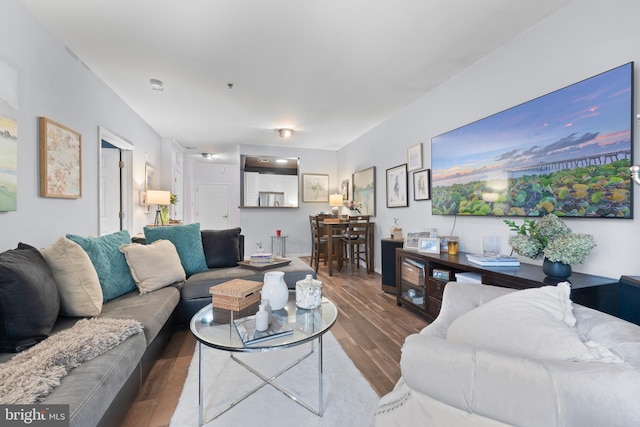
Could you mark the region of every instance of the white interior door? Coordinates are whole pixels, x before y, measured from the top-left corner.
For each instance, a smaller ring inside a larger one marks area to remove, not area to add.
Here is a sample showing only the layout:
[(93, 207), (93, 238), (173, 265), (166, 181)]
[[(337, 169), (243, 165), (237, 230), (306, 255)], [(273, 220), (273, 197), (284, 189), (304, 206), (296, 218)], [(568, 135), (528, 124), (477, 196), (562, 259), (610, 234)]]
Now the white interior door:
[(220, 230), (229, 228), (229, 184), (201, 183), (196, 185), (196, 221), (200, 223), (200, 229), (206, 229)]
[[(99, 184), (98, 199), (98, 230), (99, 236), (119, 231), (132, 229), (132, 213), (133, 175), (132, 162), (134, 145), (103, 127), (99, 127), (99, 137), (98, 141), (99, 153), (99, 175), (98, 180)], [(123, 162), (121, 169), (119, 161)]]
[(121, 224), (120, 213), (121, 209), (120, 178), (120, 170), (119, 166), (120, 158), (120, 150), (116, 148), (104, 148), (101, 150), (100, 193), (101, 200), (100, 207), (100, 235), (110, 234), (121, 230)]

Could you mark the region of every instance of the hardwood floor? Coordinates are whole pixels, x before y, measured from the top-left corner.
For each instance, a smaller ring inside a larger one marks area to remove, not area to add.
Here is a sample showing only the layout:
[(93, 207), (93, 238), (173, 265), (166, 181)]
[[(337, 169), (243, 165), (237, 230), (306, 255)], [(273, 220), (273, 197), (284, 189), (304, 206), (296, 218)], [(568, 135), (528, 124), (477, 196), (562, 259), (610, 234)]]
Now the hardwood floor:
[[(380, 396), (390, 392), (400, 376), (400, 350), (406, 336), (417, 332), (427, 325), (427, 321), (415, 313), (396, 305), (395, 296), (381, 291), (381, 276), (377, 273), (367, 274), (365, 268), (353, 269), (352, 277), (348, 275), (345, 268), (329, 277), (327, 267), (321, 266), (317, 276), (323, 283), (323, 294), (337, 305), (339, 312), (338, 319), (331, 331), (350, 358)], [(179, 399), (196, 343), (188, 328), (175, 331), (161, 358), (157, 360), (136, 399), (132, 405), (123, 424), (127, 427), (159, 427), (168, 426)]]

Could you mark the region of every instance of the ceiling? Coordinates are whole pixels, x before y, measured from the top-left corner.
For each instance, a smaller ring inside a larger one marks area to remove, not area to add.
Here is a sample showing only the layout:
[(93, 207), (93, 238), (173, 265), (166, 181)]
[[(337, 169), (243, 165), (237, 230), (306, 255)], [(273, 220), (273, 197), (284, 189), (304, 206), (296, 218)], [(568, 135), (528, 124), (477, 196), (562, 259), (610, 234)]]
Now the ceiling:
[[(186, 0), (20, 0), (28, 9), (163, 137), (174, 139), (195, 157), (204, 152), (219, 153), (241, 144), (290, 146), (338, 150), (495, 49), (499, 48), (571, 0)], [(276, 128), (292, 128), (295, 132), (290, 140), (279, 137)], [(163, 93), (151, 90), (149, 79), (164, 81)]]

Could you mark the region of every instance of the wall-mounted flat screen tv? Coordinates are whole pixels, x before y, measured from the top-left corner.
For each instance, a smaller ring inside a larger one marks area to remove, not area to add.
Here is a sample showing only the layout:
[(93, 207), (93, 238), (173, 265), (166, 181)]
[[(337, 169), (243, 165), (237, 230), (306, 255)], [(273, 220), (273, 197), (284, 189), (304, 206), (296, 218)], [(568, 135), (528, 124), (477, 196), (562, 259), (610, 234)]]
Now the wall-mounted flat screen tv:
[(632, 218), (632, 185), (629, 169), (632, 162), (633, 120), (633, 63), (631, 62), (433, 138), (431, 145), (432, 169), (432, 213), (439, 215), (514, 216), (540, 216), (550, 213), (567, 217)]

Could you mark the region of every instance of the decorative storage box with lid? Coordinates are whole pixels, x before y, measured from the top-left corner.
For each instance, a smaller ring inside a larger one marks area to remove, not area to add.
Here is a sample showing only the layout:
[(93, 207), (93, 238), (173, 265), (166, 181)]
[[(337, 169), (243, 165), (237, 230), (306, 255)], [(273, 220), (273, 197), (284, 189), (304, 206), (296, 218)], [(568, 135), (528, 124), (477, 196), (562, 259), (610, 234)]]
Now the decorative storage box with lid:
[(208, 290), (212, 297), (212, 301), (215, 323), (229, 323), (232, 315), (235, 318), (243, 317), (255, 314), (260, 302), (260, 291), (263, 283), (239, 279), (235, 279), (212, 287)]

